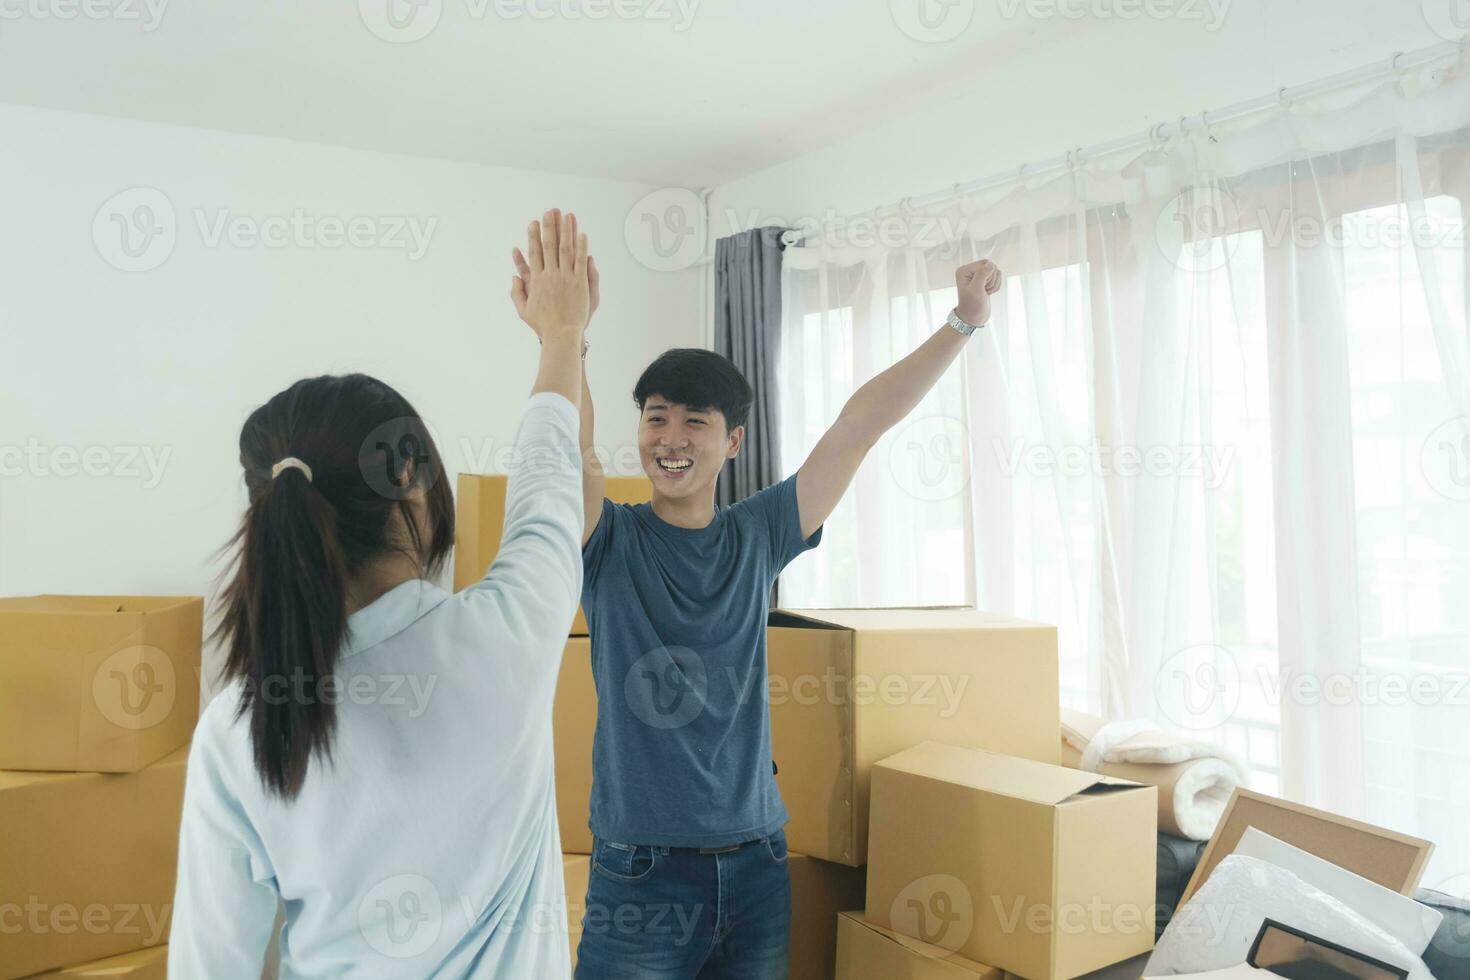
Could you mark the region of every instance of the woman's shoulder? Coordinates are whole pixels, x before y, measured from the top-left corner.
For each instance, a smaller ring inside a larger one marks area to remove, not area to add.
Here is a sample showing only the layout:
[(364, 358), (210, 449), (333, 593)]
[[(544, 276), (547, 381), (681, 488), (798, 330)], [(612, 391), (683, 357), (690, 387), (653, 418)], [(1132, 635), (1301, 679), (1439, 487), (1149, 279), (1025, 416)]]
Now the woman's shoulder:
[(199, 725), (202, 729), (207, 724), (214, 726), (228, 726), (237, 716), (244, 698), (246, 683), (243, 679), (239, 678), (226, 682), (209, 700), (201, 712)]
[(240, 709), (244, 699), (245, 681), (237, 679), (228, 683), (212, 697), (202, 710), (192, 738), (191, 756), (214, 757), (229, 753), (231, 749), (248, 742), (249, 733), (248, 719), (240, 718)]

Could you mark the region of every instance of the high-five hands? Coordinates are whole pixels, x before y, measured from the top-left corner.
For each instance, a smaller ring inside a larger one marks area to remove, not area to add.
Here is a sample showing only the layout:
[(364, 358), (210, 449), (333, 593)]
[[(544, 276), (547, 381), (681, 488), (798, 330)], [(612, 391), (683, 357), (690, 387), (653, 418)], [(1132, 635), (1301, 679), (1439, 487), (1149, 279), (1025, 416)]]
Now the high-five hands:
[(523, 254), (519, 248), (513, 249), (512, 256), (517, 272), (512, 280), (511, 297), (518, 314), (544, 342), (548, 331), (569, 330), (581, 334), (599, 302), (599, 276), (588, 250), (587, 235), (578, 232), (576, 215), (551, 208), (540, 220), (529, 223), (527, 253)]
[(991, 296), (1001, 288), (1003, 276), (999, 267), (989, 260), (981, 260), (959, 267), (954, 274), (958, 293), (957, 312), (959, 317), (970, 324), (985, 325), (991, 314)]

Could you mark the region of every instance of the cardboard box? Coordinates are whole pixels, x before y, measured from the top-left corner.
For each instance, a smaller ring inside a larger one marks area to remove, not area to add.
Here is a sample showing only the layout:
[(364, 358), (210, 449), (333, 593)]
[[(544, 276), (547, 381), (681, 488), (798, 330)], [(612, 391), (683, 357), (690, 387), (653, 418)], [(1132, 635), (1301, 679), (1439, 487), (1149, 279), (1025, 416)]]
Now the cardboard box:
[(786, 834), (793, 850), (856, 867), (868, 859), (869, 774), (876, 761), (928, 739), (989, 750), (1055, 764), (1059, 757), (1059, 701), (1056, 627), (963, 609), (779, 610), (771, 614), (768, 635), (772, 737), (780, 791), (791, 817)]
[(1076, 977), (1148, 951), (1154, 942), (1157, 789), (1110, 777), (967, 748), (927, 742), (881, 761), (873, 770), (866, 918), (873, 923), (1034, 980)]
[(838, 913), (844, 910), (862, 908), (865, 895), (865, 870), (820, 860), (804, 854), (789, 851), (788, 862), (792, 900), (792, 915), (790, 935), (790, 977), (794, 980), (830, 980), (834, 977), (837, 946)]
[(1433, 843), (1359, 821), (1245, 789), (1236, 788), (1182, 896), (1180, 906), (1192, 896), (1222, 859), (1234, 852), (1247, 827), (1253, 826), (1266, 834), (1403, 895), (1412, 896), (1433, 851)]
[(42, 596), (0, 599), (0, 769), (87, 772), (136, 772), (187, 743), (198, 717), (203, 601), (200, 597)]
[[(983, 980), (1002, 980), (1003, 974), (999, 969), (971, 960), (949, 950), (889, 930), (864, 919), (860, 912), (844, 911), (837, 916), (837, 943), (836, 980)], [(792, 978), (800, 976), (793, 971)]]
[[(1084, 975), (1076, 980), (1139, 980), (1151, 955), (1151, 951), (1141, 955)], [(1025, 980), (1027, 979), (1008, 972), (1004, 974), (1005, 980)]]
[[(482, 578), (499, 550), (503, 530), (508, 477), (504, 475), (460, 474), (457, 481), (456, 498), (456, 538), (453, 585), (457, 592)], [(651, 499), (653, 485), (645, 476), (632, 477), (606, 477), (604, 495), (616, 503), (642, 503)], [(570, 631), (570, 635), (586, 635), (589, 629), (579, 608)]]
[(563, 854), (564, 885), (567, 904), (567, 914), (569, 945), (571, 962), (574, 972), (576, 967), (578, 945), (580, 941), (590, 867), (590, 858), (585, 855)]
[(590, 664), (590, 638), (573, 636), (567, 643), (559, 673), (553, 713), (553, 735), (558, 818), (562, 852), (570, 854), (591, 854), (592, 834), (588, 825), (592, 776), (592, 750), (598, 708), (596, 692)]
[[(910, 610), (772, 611), (768, 633), (769, 695), (777, 782), (790, 815), (786, 830), (791, 850), (854, 867), (864, 864), (867, 850), (868, 783), (871, 766), (879, 759), (930, 738), (1050, 762), (1059, 758), (1059, 703), (1055, 628), (973, 611), (952, 609)], [(597, 703), (588, 638), (572, 638), (565, 649), (554, 707), (554, 742), (559, 820), (563, 852), (590, 853), (593, 840), (588, 822)]]
[(0, 771), (0, 866), (3, 876), (0, 910), (0, 980), (27, 976), (33, 973), (163, 944), (171, 917), (188, 746), (132, 774), (85, 774)]
[(168, 947), (164, 945), (34, 975), (26, 980), (50, 980), (100, 978), (108, 980), (166, 980)]

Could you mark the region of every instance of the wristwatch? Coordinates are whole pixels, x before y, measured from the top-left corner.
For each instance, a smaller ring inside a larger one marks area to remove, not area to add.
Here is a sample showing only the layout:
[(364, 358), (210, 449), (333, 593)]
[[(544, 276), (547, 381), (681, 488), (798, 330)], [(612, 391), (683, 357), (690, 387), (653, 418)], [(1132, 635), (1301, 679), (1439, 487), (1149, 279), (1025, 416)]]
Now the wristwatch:
[(983, 324), (972, 324), (959, 317), (957, 306), (949, 314), (946, 320), (947, 325), (963, 335), (968, 336), (985, 325)]

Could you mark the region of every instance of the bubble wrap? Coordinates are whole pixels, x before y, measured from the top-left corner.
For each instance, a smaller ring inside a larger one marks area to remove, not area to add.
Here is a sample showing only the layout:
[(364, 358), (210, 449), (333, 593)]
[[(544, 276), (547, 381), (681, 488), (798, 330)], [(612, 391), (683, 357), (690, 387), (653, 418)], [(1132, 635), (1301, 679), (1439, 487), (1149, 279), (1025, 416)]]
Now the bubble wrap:
[(1192, 898), (1176, 912), (1160, 938), (1144, 970), (1144, 977), (1159, 977), (1216, 970), (1244, 963), (1266, 917), (1362, 954), (1409, 970), (1409, 980), (1435, 980), (1420, 958), (1399, 941), (1345, 905), (1286, 870), (1259, 859), (1232, 854), (1220, 862)]

